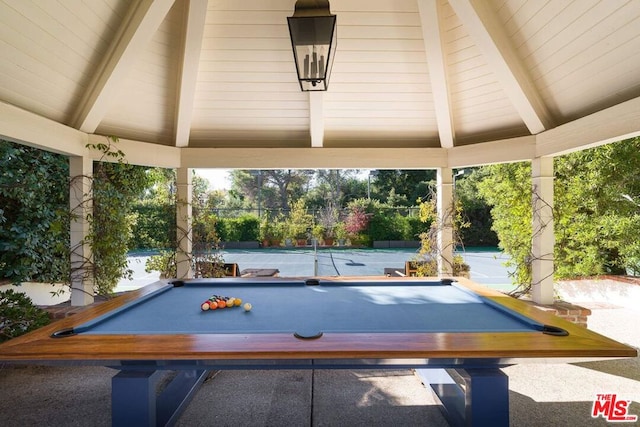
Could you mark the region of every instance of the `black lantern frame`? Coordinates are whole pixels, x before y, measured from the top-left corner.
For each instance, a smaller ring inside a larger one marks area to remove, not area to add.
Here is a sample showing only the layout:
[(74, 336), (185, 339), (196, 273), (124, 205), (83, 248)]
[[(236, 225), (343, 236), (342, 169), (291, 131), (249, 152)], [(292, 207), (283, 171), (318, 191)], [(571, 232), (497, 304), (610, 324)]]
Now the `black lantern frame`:
[(333, 64), (337, 42), (336, 15), (331, 14), (329, 0), (297, 0), (293, 16), (287, 18), (299, 83), (302, 91), (327, 91), (330, 75)]

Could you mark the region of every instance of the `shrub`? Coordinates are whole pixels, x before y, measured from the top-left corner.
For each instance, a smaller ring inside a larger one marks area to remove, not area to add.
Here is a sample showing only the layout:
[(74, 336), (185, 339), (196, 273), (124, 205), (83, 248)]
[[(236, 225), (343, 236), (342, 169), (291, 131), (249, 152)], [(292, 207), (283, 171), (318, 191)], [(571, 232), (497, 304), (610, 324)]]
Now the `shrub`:
[(160, 278), (173, 278), (177, 277), (176, 253), (173, 250), (169, 251), (162, 250), (158, 255), (154, 255), (148, 258), (145, 264), (145, 272), (150, 273), (153, 271), (159, 271), (161, 275)]
[(429, 229), (431, 225), (431, 221), (423, 222), (419, 217), (415, 216), (406, 217), (407, 225), (407, 235), (403, 238), (406, 240), (420, 240), (420, 234), (424, 232)]
[(299, 201), (292, 204), (287, 223), (288, 229), (287, 238), (303, 239), (307, 238), (308, 232), (313, 226), (313, 216), (308, 213), (305, 202), (302, 198)]
[(192, 236), (194, 245), (217, 245), (224, 235), (224, 220), (213, 214), (209, 214), (205, 215), (199, 215), (193, 218), (193, 223)]
[(427, 229), (428, 229), (430, 224), (426, 224), (417, 217), (412, 217), (406, 216), (394, 209), (382, 209), (374, 214), (371, 219), (369, 227), (370, 231), (370, 236), (372, 240), (419, 240), (419, 235)]
[[(419, 240), (419, 234), (429, 228), (429, 224), (425, 224), (419, 217), (410, 216), (406, 209), (395, 207), (377, 200), (358, 199), (349, 203), (345, 220), (345, 225), (352, 236), (356, 234), (367, 233), (371, 241), (380, 240)], [(353, 230), (358, 230), (354, 234)]]
[(160, 203), (138, 202), (131, 208), (135, 213), (137, 218), (136, 222), (133, 226), (133, 238), (129, 245), (130, 248), (139, 249), (157, 249), (170, 248), (175, 246), (176, 232), (176, 214), (175, 205), (167, 203), (162, 204)]
[(31, 299), (22, 293), (10, 289), (5, 291), (0, 291), (0, 343), (46, 325), (50, 322), (48, 313), (34, 305)]
[(357, 234), (367, 229), (369, 222), (370, 217), (361, 206), (353, 206), (350, 211), (345, 220), (345, 228), (347, 232), (352, 235)]
[(26, 281), (57, 282), (68, 280), (69, 272), (69, 169), (67, 159), (63, 156), (6, 141), (0, 140), (0, 221), (0, 278), (15, 283)]
[(404, 240), (405, 235), (407, 234), (408, 224), (405, 218), (398, 214), (393, 212), (378, 212), (371, 217), (370, 226), (370, 236), (372, 240)]
[(219, 230), (220, 236), (220, 240), (225, 241), (258, 241), (260, 236), (260, 221), (255, 215), (244, 215), (237, 218), (219, 218), (218, 220), (220, 224)]
[[(428, 256), (417, 257), (416, 259), (410, 261), (411, 267), (416, 270), (416, 277), (438, 277), (437, 264), (437, 260)], [(457, 254), (453, 258), (452, 274), (455, 276), (468, 276), (470, 269), (469, 265), (465, 263), (463, 257)]]

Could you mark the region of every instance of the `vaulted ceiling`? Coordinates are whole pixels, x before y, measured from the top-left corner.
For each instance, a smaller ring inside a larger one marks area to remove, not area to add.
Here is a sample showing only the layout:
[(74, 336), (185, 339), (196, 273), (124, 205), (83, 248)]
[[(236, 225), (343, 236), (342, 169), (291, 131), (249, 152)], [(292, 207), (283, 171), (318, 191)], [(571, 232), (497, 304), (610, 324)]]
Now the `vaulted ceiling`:
[(640, 0), (331, 0), (331, 12), (337, 15), (337, 51), (328, 92), (301, 92), (296, 77), (286, 18), (293, 14), (294, 0), (0, 0), (0, 136), (74, 155), (80, 153), (69, 140), (85, 141), (105, 134), (123, 139), (139, 163), (173, 165), (166, 157), (176, 157), (175, 165), (199, 167), (265, 167), (292, 166), (384, 167), (390, 157), (396, 167), (460, 166), (552, 155), (640, 134)]

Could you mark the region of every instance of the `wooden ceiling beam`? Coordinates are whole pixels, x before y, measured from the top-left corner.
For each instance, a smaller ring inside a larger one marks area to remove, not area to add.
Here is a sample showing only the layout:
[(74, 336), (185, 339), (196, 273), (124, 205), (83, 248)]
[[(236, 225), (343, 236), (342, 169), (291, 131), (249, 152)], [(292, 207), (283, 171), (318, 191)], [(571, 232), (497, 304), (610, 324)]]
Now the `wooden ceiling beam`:
[(87, 134), (52, 120), (22, 109), (7, 103), (0, 101), (0, 139), (9, 140), (32, 147), (68, 156), (82, 156), (86, 151), (86, 146), (88, 139)]
[(640, 97), (638, 97), (556, 127), (537, 136), (536, 157), (548, 156), (556, 156), (634, 137), (640, 136)]
[(208, 0), (185, 0), (184, 5), (184, 29), (181, 50), (181, 61), (178, 72), (178, 88), (175, 118), (175, 146), (180, 147), (188, 146), (193, 113), (196, 85), (207, 11)]
[(536, 156), (536, 135), (532, 135), (522, 137), (512, 138), (462, 146), (455, 147), (448, 151), (448, 159), (449, 167), (454, 168), (458, 168), (478, 166), (500, 163), (509, 163), (523, 161), (529, 161)]
[(71, 121), (71, 126), (84, 132), (93, 133), (97, 128), (107, 112), (115, 95), (125, 79), (129, 71), (137, 61), (169, 11), (175, 0), (140, 0), (131, 3), (130, 7), (101, 62), (97, 67), (92, 79), (87, 87)]
[(447, 150), (440, 148), (331, 148), (325, 147), (321, 149), (310, 147), (302, 148), (181, 148), (181, 166), (191, 168), (269, 169), (370, 169), (430, 169), (447, 166)]
[(423, 36), (430, 78), (440, 142), (442, 148), (453, 148), (455, 140), (455, 135), (447, 74), (447, 70), (442, 41), (442, 31), (440, 27), (440, 8), (437, 0), (419, 0), (418, 5)]
[(497, 77), (499, 82), (527, 127), (532, 134), (537, 134), (555, 126), (549, 112), (524, 65), (516, 53), (495, 11), (491, 10), (491, 3), (484, 0), (449, 0), (450, 4), (467, 31), (472, 37)]

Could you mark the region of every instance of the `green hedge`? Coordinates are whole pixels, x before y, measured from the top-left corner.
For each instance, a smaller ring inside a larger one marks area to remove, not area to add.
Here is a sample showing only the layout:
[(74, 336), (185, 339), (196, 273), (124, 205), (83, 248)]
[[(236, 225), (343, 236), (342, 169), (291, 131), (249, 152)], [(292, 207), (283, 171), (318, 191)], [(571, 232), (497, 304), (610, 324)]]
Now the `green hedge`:
[(378, 240), (404, 240), (404, 237), (407, 233), (406, 229), (407, 227), (407, 223), (404, 218), (396, 214), (387, 215), (379, 214), (374, 214), (371, 219), (369, 225), (369, 233), (371, 240), (375, 241)]
[(175, 206), (170, 204), (144, 203), (137, 203), (132, 209), (136, 216), (136, 221), (133, 227), (133, 237), (129, 247), (139, 249), (157, 249), (172, 248), (175, 246), (176, 234), (176, 215)]
[(406, 217), (408, 224), (408, 235), (406, 235), (404, 240), (420, 240), (419, 235), (422, 233), (427, 231), (430, 227), (430, 223), (425, 223), (421, 221), (419, 217)]
[(220, 240), (229, 242), (250, 241), (259, 241), (259, 236), (260, 222), (257, 216), (251, 215), (245, 215), (235, 218), (218, 218), (216, 230), (217, 229)]
[(418, 235), (422, 232), (428, 229), (428, 224), (423, 223), (416, 217), (408, 217), (396, 212), (380, 212), (373, 215), (369, 224), (369, 234), (372, 241), (381, 240), (419, 240)]
[(6, 141), (0, 140), (0, 223), (0, 279), (6, 279), (13, 283), (28, 281), (57, 282), (67, 280), (69, 273), (69, 169), (67, 157)]
[[(176, 228), (175, 215), (175, 206), (165, 204), (139, 203), (134, 208), (137, 217), (133, 232), (132, 248), (141, 249), (160, 249), (173, 248), (175, 244)], [(194, 234), (200, 236), (208, 235), (207, 224), (212, 225), (217, 235), (221, 241), (259, 241), (259, 219), (253, 215), (245, 215), (235, 218), (221, 218), (214, 215), (205, 216), (194, 222)]]

